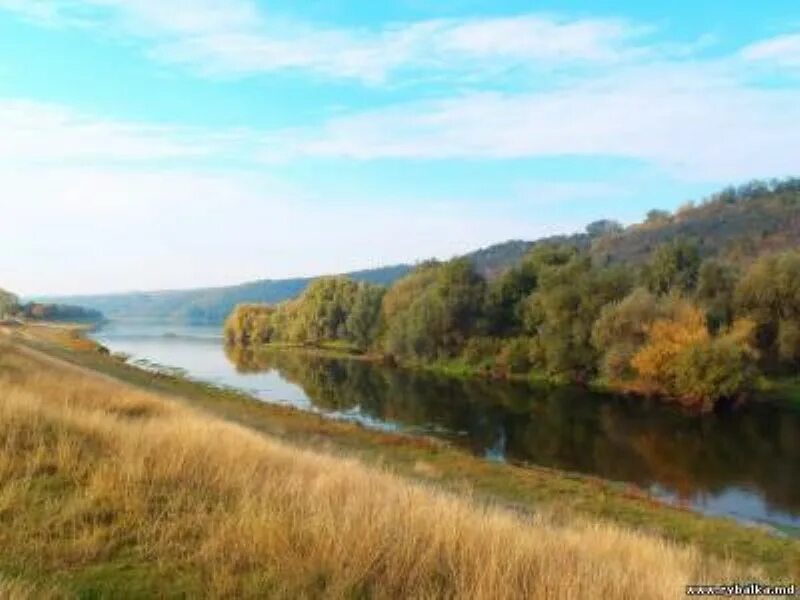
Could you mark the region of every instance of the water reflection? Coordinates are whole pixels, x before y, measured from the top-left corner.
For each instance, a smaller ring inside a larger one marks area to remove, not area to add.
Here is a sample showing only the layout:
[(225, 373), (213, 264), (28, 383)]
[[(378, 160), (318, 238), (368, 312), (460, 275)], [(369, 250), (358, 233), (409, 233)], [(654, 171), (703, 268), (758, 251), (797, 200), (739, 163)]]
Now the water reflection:
[(640, 399), (594, 395), (582, 389), (533, 387), (526, 384), (478, 380), (460, 380), (423, 373), (383, 367), (362, 361), (332, 359), (299, 352), (253, 351), (229, 347), (226, 354), (241, 374), (274, 371), (301, 388), (316, 408), (328, 412), (355, 412), (372, 421), (399, 424), (405, 429), (431, 431), (452, 438), (478, 455), (524, 462), (595, 475), (607, 479), (634, 483), (661, 495), (711, 512), (800, 527), (800, 413), (765, 405), (752, 405), (728, 414), (696, 416)]

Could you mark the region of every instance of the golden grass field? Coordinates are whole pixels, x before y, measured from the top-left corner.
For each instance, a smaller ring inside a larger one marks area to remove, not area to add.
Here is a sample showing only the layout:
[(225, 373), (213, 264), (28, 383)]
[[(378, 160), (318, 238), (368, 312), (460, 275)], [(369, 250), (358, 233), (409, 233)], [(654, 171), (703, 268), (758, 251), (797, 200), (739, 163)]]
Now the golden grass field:
[(423, 485), (344, 457), (303, 450), (196, 410), (180, 402), (68, 366), (7, 343), (0, 345), (0, 598), (139, 596), (334, 598), (681, 598), (686, 583), (731, 581), (756, 578), (761, 574), (655, 538), (607, 524), (578, 520), (565, 525), (540, 514), (533, 517)]

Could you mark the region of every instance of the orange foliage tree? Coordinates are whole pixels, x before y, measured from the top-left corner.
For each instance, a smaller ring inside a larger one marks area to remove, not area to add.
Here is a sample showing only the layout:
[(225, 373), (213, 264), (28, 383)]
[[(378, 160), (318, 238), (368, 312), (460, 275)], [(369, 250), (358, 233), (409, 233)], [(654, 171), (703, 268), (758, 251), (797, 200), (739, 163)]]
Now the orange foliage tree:
[(713, 408), (715, 402), (720, 398), (739, 397), (749, 389), (755, 376), (754, 360), (756, 356), (753, 343), (755, 323), (746, 319), (738, 320), (728, 329), (712, 337), (707, 328), (705, 315), (701, 310), (687, 301), (679, 301), (670, 317), (657, 320), (647, 327), (647, 341), (632, 359), (631, 363), (638, 375), (638, 386), (651, 392), (677, 398), (686, 404), (706, 410)]

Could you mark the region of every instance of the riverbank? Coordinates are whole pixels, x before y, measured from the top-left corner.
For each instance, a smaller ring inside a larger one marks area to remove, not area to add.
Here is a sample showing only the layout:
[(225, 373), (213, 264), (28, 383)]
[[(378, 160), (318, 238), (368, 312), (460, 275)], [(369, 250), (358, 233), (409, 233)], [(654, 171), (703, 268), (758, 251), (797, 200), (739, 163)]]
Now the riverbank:
[(540, 506), (536, 512), (479, 497), (430, 481), (423, 483), (336, 449), (314, 450), (227, 421), (181, 398), (142, 389), (15, 342), (0, 344), (0, 438), (3, 442), (0, 458), (0, 588), (27, 597), (388, 597), (523, 597), (543, 600), (550, 597), (673, 598), (690, 582), (769, 580), (785, 581), (791, 574), (771, 575), (758, 565), (721, 559), (646, 534), (573, 514), (567, 519)]
[(703, 517), (692, 512), (660, 503), (634, 487), (542, 468), (489, 463), (440, 441), (420, 437), (376, 432), (348, 423), (327, 420), (321, 416), (285, 407), (268, 405), (244, 394), (197, 383), (181, 378), (143, 371), (99, 352), (97, 346), (70, 330), (33, 329), (15, 332), (22, 342), (47, 354), (138, 387), (170, 395), (215, 415), (307, 449), (345, 454), (371, 465), (380, 465), (402, 476), (460, 493), (467, 489), (474, 498), (499, 503), (525, 513), (545, 509), (559, 522), (569, 522), (577, 517), (609, 521), (682, 543), (691, 543), (712, 556), (731, 557), (745, 564), (756, 564), (774, 574), (800, 574), (800, 545), (796, 540), (782, 538), (756, 527), (746, 527), (729, 520)]
[[(255, 353), (283, 351), (301, 352), (326, 358), (338, 358), (363, 361), (378, 364), (390, 364), (399, 368), (429, 373), (459, 379), (499, 380), (532, 384), (538, 386), (563, 386), (571, 383), (548, 377), (546, 373), (534, 371), (523, 374), (496, 373), (490, 369), (473, 366), (460, 359), (442, 360), (431, 362), (407, 362), (399, 364), (389, 361), (384, 356), (362, 352), (352, 345), (342, 342), (323, 342), (316, 344), (269, 343), (252, 346), (233, 346), (238, 349)], [(800, 377), (782, 377), (778, 378), (762, 376), (755, 381), (755, 388), (751, 394), (762, 400), (781, 406), (800, 408)], [(593, 379), (582, 384), (594, 393), (617, 396), (647, 397), (631, 388), (620, 389), (600, 379)], [(667, 404), (682, 405), (679, 400), (664, 398)]]

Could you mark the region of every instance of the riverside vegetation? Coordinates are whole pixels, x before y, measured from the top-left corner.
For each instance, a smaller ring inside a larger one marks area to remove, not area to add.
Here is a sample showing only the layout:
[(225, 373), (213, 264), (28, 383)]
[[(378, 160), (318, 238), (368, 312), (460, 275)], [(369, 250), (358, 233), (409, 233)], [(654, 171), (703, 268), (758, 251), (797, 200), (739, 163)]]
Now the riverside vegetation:
[(37, 302), (21, 303), (18, 297), (12, 293), (0, 288), (0, 320), (7, 319), (22, 319), (55, 322), (90, 323), (96, 323), (103, 320), (103, 315), (98, 311), (77, 306), (62, 304), (49, 304)]
[(593, 382), (613, 390), (659, 396), (709, 411), (720, 400), (744, 400), (763, 376), (795, 373), (800, 365), (800, 256), (791, 237), (784, 235), (785, 244), (776, 246), (774, 237), (765, 233), (763, 247), (755, 247), (734, 236), (724, 252), (715, 233), (708, 238), (717, 244), (710, 250), (702, 237), (668, 239), (640, 258), (619, 256), (618, 239), (639, 237), (639, 231), (686, 219), (696, 222), (732, 207), (748, 215), (756, 205), (762, 212), (788, 215), (800, 208), (800, 181), (791, 180), (769, 184), (754, 184), (716, 195), (698, 207), (685, 207), (675, 215), (653, 210), (647, 222), (627, 229), (608, 221), (592, 224), (593, 245), (537, 243), (515, 266), (488, 278), (467, 258), (425, 262), (387, 288), (338, 276), (314, 281), (300, 297), (274, 305), (254, 304), (238, 306), (224, 325), (228, 343), (243, 346), (265, 344), (336, 345), (401, 364), (433, 367), (466, 374), (542, 377), (558, 381)]
[[(339, 454), (306, 449), (219, 418), (176, 398), (146, 391), (51, 359), (16, 341), (0, 344), (0, 519), (0, 590), (21, 597), (184, 595), (304, 597), (552, 597), (673, 598), (690, 582), (741, 580), (766, 577), (761, 565), (734, 563), (648, 535), (578, 516), (557, 518), (542, 505), (535, 513), (507, 508), (430, 484), (423, 485)], [(758, 546), (760, 558), (797, 556), (795, 545), (753, 530), (727, 551)], [(113, 358), (93, 355), (110, 366)]]

